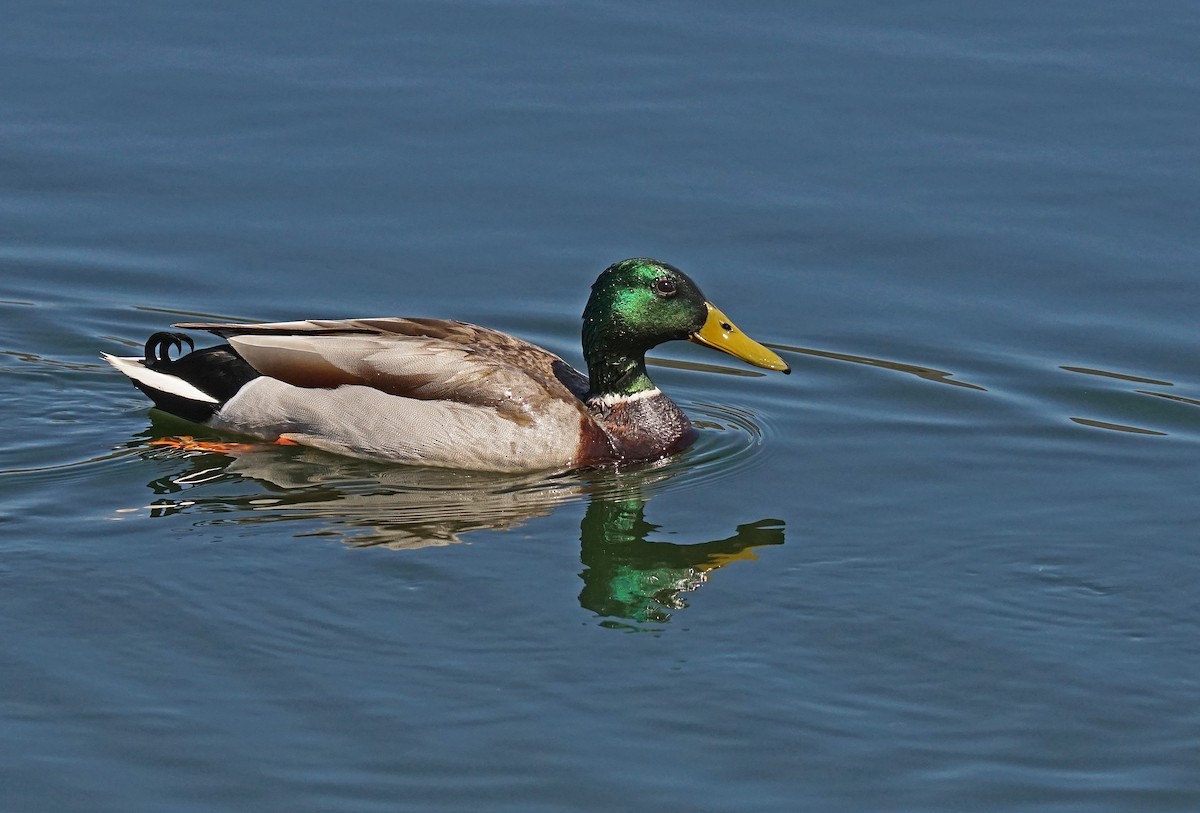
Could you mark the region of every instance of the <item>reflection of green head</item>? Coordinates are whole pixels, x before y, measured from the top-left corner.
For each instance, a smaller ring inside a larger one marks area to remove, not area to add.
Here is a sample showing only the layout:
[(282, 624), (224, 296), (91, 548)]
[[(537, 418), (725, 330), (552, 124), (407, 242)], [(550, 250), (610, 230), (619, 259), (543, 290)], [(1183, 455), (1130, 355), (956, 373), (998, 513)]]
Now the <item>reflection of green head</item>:
[(695, 589), (681, 583), (675, 568), (637, 561), (646, 554), (646, 536), (658, 527), (643, 520), (644, 503), (641, 499), (609, 500), (594, 499), (589, 505), (581, 526), (582, 559), (589, 569), (583, 573), (584, 587), (580, 595), (580, 604), (601, 616), (623, 618), (641, 622), (665, 622), (671, 618), (667, 609), (678, 609), (683, 605), (676, 595), (679, 590)]
[(630, 394), (653, 387), (645, 372), (644, 356), (647, 350), (663, 342), (686, 338), (703, 328), (707, 315), (706, 299), (696, 284), (685, 273), (670, 265), (653, 259), (635, 258), (615, 263), (603, 272), (592, 286), (592, 292), (583, 314), (583, 349), (589, 372), (592, 395)]
[(587, 569), (580, 575), (585, 583), (579, 597), (580, 605), (602, 617), (664, 623), (670, 620), (672, 611), (687, 607), (682, 594), (694, 591), (705, 583), (710, 572), (734, 560), (756, 558), (752, 550), (759, 546), (783, 544), (784, 535), (781, 521), (766, 519), (738, 527), (735, 535), (727, 539), (686, 545), (648, 541), (646, 537), (659, 527), (644, 520), (644, 501), (640, 499), (608, 500), (592, 498), (581, 525), (581, 560)]

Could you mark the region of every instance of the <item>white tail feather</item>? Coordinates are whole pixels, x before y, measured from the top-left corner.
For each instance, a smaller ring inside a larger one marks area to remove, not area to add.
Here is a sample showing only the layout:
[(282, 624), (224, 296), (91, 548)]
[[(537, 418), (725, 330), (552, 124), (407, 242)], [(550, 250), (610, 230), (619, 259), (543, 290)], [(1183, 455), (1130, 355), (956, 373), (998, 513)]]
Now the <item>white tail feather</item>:
[(167, 393), (198, 402), (217, 404), (219, 401), (183, 379), (169, 374), (155, 371), (145, 367), (142, 359), (135, 357), (118, 357), (105, 353), (100, 357), (131, 379), (157, 391)]

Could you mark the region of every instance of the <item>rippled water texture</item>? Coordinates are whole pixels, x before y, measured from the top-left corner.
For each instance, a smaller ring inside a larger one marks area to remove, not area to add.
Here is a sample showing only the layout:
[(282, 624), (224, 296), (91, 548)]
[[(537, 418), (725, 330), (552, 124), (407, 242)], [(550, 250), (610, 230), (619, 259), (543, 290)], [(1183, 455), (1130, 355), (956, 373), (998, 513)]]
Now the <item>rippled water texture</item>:
[[(1200, 12), (1190, 3), (929, 4), (468, 3), (14, 3), (5, 8), (0, 59), (0, 811), (292, 810), (1107, 811), (1200, 809), (1199, 361), (1196, 202), (1200, 197)], [(655, 349), (649, 372), (701, 427), (697, 445), (676, 458), (630, 469), (513, 477), (373, 464), (294, 447), (212, 446), (202, 429), (157, 412), (98, 356), (137, 353), (148, 335), (177, 321), (395, 316), (451, 317), (511, 331), (579, 364), (579, 315), (594, 276), (615, 259), (655, 255), (688, 270), (715, 304), (794, 367), (786, 378), (682, 342)]]

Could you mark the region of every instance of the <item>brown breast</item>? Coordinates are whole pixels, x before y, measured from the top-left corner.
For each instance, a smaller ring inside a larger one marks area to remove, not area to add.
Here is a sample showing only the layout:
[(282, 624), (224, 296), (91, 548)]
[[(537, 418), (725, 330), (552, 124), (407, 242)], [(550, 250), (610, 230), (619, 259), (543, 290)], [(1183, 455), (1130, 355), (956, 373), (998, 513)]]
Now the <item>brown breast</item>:
[(580, 465), (600, 465), (654, 460), (677, 453), (689, 447), (697, 438), (698, 434), (689, 418), (671, 399), (657, 390), (650, 395), (640, 395), (627, 399), (611, 401), (596, 400), (588, 403), (592, 420), (583, 420), (578, 458)]

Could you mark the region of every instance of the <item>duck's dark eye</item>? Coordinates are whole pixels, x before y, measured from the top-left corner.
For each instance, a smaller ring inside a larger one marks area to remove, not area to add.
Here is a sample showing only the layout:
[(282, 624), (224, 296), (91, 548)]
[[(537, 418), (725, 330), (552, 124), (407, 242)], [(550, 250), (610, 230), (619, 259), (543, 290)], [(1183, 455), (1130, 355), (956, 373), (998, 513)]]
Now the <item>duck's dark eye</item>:
[(669, 277), (660, 277), (655, 280), (653, 284), (655, 292), (660, 296), (669, 297), (674, 296), (677, 292), (676, 281)]

